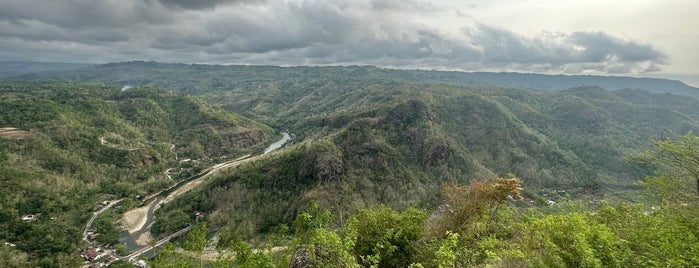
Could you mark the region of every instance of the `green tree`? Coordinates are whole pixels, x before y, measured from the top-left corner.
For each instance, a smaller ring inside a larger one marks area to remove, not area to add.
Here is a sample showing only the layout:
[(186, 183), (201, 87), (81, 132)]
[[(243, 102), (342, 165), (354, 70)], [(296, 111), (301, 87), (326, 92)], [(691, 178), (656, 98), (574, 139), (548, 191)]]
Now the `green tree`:
[(324, 228), (331, 218), (331, 214), (328, 210), (320, 209), (317, 202), (313, 201), (308, 203), (308, 208), (302, 213), (298, 215), (294, 221), (293, 225), (295, 229), (296, 233), (301, 234), (318, 229)]
[(237, 240), (232, 247), (236, 253), (235, 260), (236, 267), (251, 268), (270, 268), (274, 267), (274, 265), (271, 256), (270, 256), (262, 251), (254, 252), (248, 244), (241, 240)]
[(446, 232), (446, 238), (441, 245), (436, 253), (437, 260), (439, 268), (454, 267), (457, 256), (455, 251), (456, 249), (459, 236), (458, 234), (450, 232)]
[(653, 198), (666, 202), (675, 203), (695, 203), (699, 194), (699, 137), (695, 136), (691, 131), (684, 136), (676, 140), (668, 139), (654, 142), (655, 149), (651, 151), (647, 151), (627, 157), (631, 160), (647, 165), (655, 169), (655, 173), (645, 179), (643, 183), (650, 191)]
[(162, 247), (157, 256), (150, 261), (150, 264), (154, 267), (176, 267), (180, 268), (192, 267), (196, 267), (192, 259), (186, 255), (178, 253), (175, 247), (172, 243), (168, 242)]
[(621, 262), (620, 255), (624, 248), (620, 241), (606, 225), (597, 223), (586, 214), (580, 213), (571, 213), (567, 214), (558, 214), (532, 219), (523, 230), (522, 241), (518, 242), (519, 247), (524, 248), (527, 258), (528, 266), (537, 267), (620, 267)]
[(696, 217), (692, 218), (682, 217), (672, 213), (644, 210), (642, 205), (623, 204), (611, 205), (603, 203), (593, 218), (595, 221), (602, 224), (611, 230), (618, 238), (614, 255), (623, 261), (621, 267), (699, 267), (699, 242), (697, 234)]
[(207, 242), (206, 234), (207, 234), (206, 222), (202, 222), (194, 226), (187, 234), (187, 238), (183, 244), (183, 248), (185, 249), (199, 254), (200, 267), (203, 267), (203, 256), (204, 248)]
[(410, 208), (400, 213), (386, 207), (380, 207), (360, 210), (349, 222), (348, 228), (356, 233), (356, 242), (354, 246), (354, 254), (360, 257), (363, 265), (368, 265), (374, 267), (406, 267), (415, 261), (414, 259), (417, 254), (416, 242), (423, 236), (425, 223), (427, 215), (424, 211), (413, 208)]
[(331, 229), (327, 226), (330, 221), (332, 216), (328, 210), (320, 209), (315, 201), (309, 203), (307, 210), (297, 216), (293, 224), (295, 231), (295, 237), (292, 247), (294, 251), (290, 259), (290, 267), (307, 267), (304, 265), (310, 265), (314, 267), (359, 267), (352, 252), (357, 237), (356, 230), (350, 228), (341, 234)]

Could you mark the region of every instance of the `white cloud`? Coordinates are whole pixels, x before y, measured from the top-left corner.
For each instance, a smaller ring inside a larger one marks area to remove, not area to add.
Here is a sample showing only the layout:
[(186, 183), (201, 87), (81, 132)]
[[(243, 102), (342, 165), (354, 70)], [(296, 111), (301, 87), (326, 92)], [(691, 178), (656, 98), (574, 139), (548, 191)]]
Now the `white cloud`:
[(297, 65), (312, 64), (369, 64), (382, 66), (444, 69), (582, 73), (589, 72), (624, 73), (641, 73), (655, 71), (669, 62), (668, 57), (656, 47), (641, 41), (625, 39), (602, 31), (531, 31), (521, 33), (485, 22), (478, 22), (473, 7), (462, 7), (422, 1), (377, 0), (349, 1), (329, 0), (277, 1), (227, 0), (190, 1), (177, 0), (83, 1), (76, 0), (46, 3), (38, 0), (4, 1), (0, 7), (0, 59), (105, 61), (118, 61), (139, 59), (182, 62)]

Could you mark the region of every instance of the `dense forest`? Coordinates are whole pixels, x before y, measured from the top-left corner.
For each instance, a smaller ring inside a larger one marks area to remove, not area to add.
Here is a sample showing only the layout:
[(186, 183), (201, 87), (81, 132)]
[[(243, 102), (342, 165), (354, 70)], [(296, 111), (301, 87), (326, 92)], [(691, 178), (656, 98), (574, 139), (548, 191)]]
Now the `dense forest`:
[[(15, 256), (1, 261), (21, 259), (31, 266), (72, 266), (79, 257), (75, 254), (84, 224), (102, 200), (128, 198), (124, 205), (137, 204), (137, 198), (165, 188), (187, 177), (212, 162), (235, 157), (261, 149), (272, 137), (272, 130), (264, 125), (224, 111), (194, 98), (152, 88), (135, 88), (125, 91), (117, 87), (100, 84), (2, 82), (0, 86), (0, 178), (1, 183), (0, 239), (17, 247), (2, 247), (2, 254)], [(179, 162), (176, 157), (194, 159), (198, 164)], [(22, 219), (24, 215), (36, 215), (37, 219), (29, 222)], [(102, 228), (104, 234), (113, 224), (109, 224)]]
[[(273, 129), (292, 133), (295, 139), (282, 149), (220, 172), (210, 180), (160, 208), (151, 229), (154, 235), (168, 234), (182, 227), (182, 220), (195, 227), (188, 235), (165, 247), (151, 262), (152, 266), (321, 267), (336, 265), (344, 267), (582, 267), (689, 267), (698, 265), (696, 182), (695, 148), (699, 143), (691, 131), (699, 131), (699, 100), (662, 91), (664, 81), (654, 89), (605, 88), (592, 85), (567, 88), (504, 87), (455, 72), (400, 71), (366, 67), (325, 67), (217, 66), (129, 62), (22, 76), (14, 80), (60, 80), (72, 82), (2, 82), (0, 100), (0, 155), (3, 196), (1, 240), (17, 246), (1, 248), (7, 265), (69, 266), (75, 263), (80, 230), (100, 200), (126, 198), (125, 207), (138, 206), (138, 197), (172, 186), (168, 173), (181, 181), (205, 167), (249, 153), (258, 154), (272, 138)], [(105, 228), (124, 211), (122, 206), (98, 222)], [(22, 214), (42, 213), (38, 221), (22, 222)], [(502, 81), (517, 81), (515, 74), (502, 74)]]
[(218, 90), (228, 90), (238, 88), (254, 89), (271, 82), (326, 79), (343, 80), (351, 79), (361, 81), (380, 80), (413, 83), (421, 83), (459, 85), (477, 85), (491, 87), (502, 87), (538, 90), (562, 90), (583, 86), (599, 86), (609, 90), (626, 89), (640, 89), (653, 93), (668, 93), (685, 96), (699, 97), (699, 89), (687, 85), (679, 81), (665, 79), (583, 75), (548, 75), (525, 73), (452, 72), (445, 71), (399, 70), (367, 66), (284, 67), (272, 66), (237, 66), (193, 64), (176, 64), (155, 62), (133, 61), (90, 66), (74, 64), (47, 63), (43, 64), (4, 62), (0, 62), (0, 69), (7, 69), (5, 77), (15, 74), (13, 79), (30, 80), (61, 80), (106, 82), (122, 85), (145, 85), (160, 86), (174, 91), (195, 94), (199, 91)]
[(698, 213), (699, 165), (696, 148), (699, 144), (699, 137), (689, 134), (677, 140), (663, 140), (655, 143), (655, 149), (628, 156), (634, 161), (655, 167), (657, 172), (643, 180), (642, 203), (619, 202), (614, 204), (603, 201), (594, 206), (575, 200), (567, 200), (561, 203), (529, 206), (522, 202), (521, 181), (516, 178), (497, 178), (471, 181), (468, 185), (442, 185), (440, 207), (430, 210), (411, 207), (403, 210), (395, 210), (382, 205), (364, 208), (348, 215), (323, 209), (313, 202), (290, 223), (280, 225), (260, 242), (264, 247), (255, 251), (239, 237), (228, 241), (219, 239), (216, 254), (205, 250), (209, 228), (206, 222), (199, 222), (194, 230), (180, 244), (185, 251), (178, 251), (171, 243), (150, 263), (157, 267), (427, 267), (694, 267), (699, 265)]

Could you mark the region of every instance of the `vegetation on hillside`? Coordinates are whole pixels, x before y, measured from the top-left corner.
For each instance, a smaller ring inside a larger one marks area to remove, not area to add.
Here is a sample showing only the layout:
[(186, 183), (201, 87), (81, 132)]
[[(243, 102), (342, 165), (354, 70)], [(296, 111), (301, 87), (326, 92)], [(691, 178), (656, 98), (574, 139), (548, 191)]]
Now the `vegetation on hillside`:
[[(204, 259), (199, 255), (175, 250), (175, 245), (169, 245), (151, 263), (155, 266), (201, 267), (205, 264), (209, 267), (353, 267), (693, 267), (699, 265), (699, 229), (696, 178), (692, 171), (699, 167), (697, 151), (692, 149), (699, 145), (699, 138), (690, 134), (678, 140), (658, 140), (655, 150), (631, 156), (642, 163), (656, 168), (656, 173), (643, 181), (646, 186), (645, 196), (651, 198), (644, 203), (625, 203), (611, 204), (604, 202), (592, 207), (576, 200), (545, 207), (534, 208), (523, 206), (520, 197), (520, 181), (515, 178), (472, 181), (468, 186), (444, 185), (442, 189), (443, 198), (439, 207), (429, 212), (414, 208), (395, 210), (380, 205), (364, 208), (348, 216), (346, 221), (338, 221), (339, 215), (310, 202), (306, 210), (297, 214), (291, 224), (279, 225), (277, 233), (266, 240), (266, 247), (252, 252), (247, 244), (239, 240), (231, 244), (219, 244), (217, 249), (218, 259)], [(183, 244), (205, 239), (207, 231), (191, 235)], [(205, 224), (200, 224), (199, 230), (207, 230)]]
[[(82, 228), (102, 200), (125, 198), (133, 199), (164, 189), (213, 161), (236, 157), (261, 148), (271, 137), (271, 130), (263, 125), (204, 103), (200, 100), (154, 88), (139, 88), (123, 91), (116, 87), (100, 84), (2, 82), (0, 86), (0, 172), (0, 241), (16, 245), (9, 249), (4, 246), (3, 251), (22, 252), (16, 256), (27, 256), (27, 261), (36, 266), (75, 266), (78, 243), (82, 238)], [(101, 229), (99, 240), (114, 242), (116, 234), (112, 228), (114, 217), (104, 216), (93, 223)], [(24, 215), (35, 215), (36, 220), (23, 220)], [(180, 165), (176, 158), (193, 160)]]
[(211, 90), (224, 92), (238, 89), (253, 90), (276, 84), (287, 85), (300, 81), (310, 81), (319, 79), (367, 81), (393, 81), (403, 83), (419, 83), (442, 84), (461, 86), (471, 86), (502, 87), (541, 90), (564, 90), (569, 88), (585, 86), (598, 86), (609, 90), (628, 89), (639, 89), (649, 92), (662, 94), (666, 93), (699, 98), (699, 89), (687, 85), (679, 81), (655, 78), (640, 78), (612, 76), (578, 75), (548, 75), (528, 73), (504, 73), (412, 70), (401, 70), (382, 68), (371, 66), (336, 66), (314, 67), (303, 66), (295, 67), (184, 64), (164, 63), (149, 61), (134, 61), (99, 65), (75, 70), (66, 67), (60, 68), (56, 64), (40, 66), (47, 70), (55, 69), (53, 72), (31, 73), (30, 64), (7, 64), (8, 73), (25, 74), (12, 79), (35, 80), (70, 80), (114, 83), (120, 85), (159, 86), (175, 91), (198, 95)]
[[(610, 84), (614, 88), (641, 88), (658, 81), (595, 77), (542, 76), (522, 74), (471, 73), (396, 70), (384, 69), (368, 66), (321, 67), (229, 66), (174, 64), (151, 62), (127, 62), (99, 65), (86, 69), (23, 77), (23, 79), (58, 79), (107, 82), (119, 85), (158, 85), (173, 91), (196, 95), (228, 110), (281, 129), (290, 129), (302, 139), (314, 140), (331, 139), (345, 156), (360, 147), (380, 141), (403, 159), (391, 160), (405, 166), (412, 165), (405, 158), (443, 158), (436, 163), (430, 162), (432, 167), (451, 167), (445, 175), (434, 170), (415, 174), (392, 172), (398, 177), (422, 176), (424, 180), (443, 181), (514, 173), (530, 186), (568, 188), (582, 187), (627, 188), (647, 172), (623, 161), (624, 154), (647, 148), (650, 139), (699, 130), (699, 103), (696, 99), (631, 89), (612, 91), (590, 86), (561, 90), (573, 85)], [(489, 86), (493, 80), (501, 80), (508, 86), (542, 89), (554, 88), (559, 91), (547, 92)], [(656, 92), (678, 92), (671, 86), (654, 86)], [(350, 134), (357, 136), (354, 140), (369, 139), (358, 144), (351, 139), (341, 140), (337, 136), (346, 136)], [(345, 174), (352, 172), (353, 167), (345, 167)], [(680, 92), (691, 92), (692, 88), (685, 88)], [(432, 187), (433, 194), (438, 187)]]
[[(147, 62), (102, 65), (63, 73), (53, 78), (108, 82), (116, 85), (57, 82), (4, 82), (0, 84), (0, 176), (3, 181), (1, 240), (17, 244), (2, 251), (12, 263), (52, 266), (70, 266), (76, 262), (75, 248), (84, 224), (100, 200), (140, 196), (162, 189), (194, 173), (203, 166), (260, 150), (273, 131), (264, 124), (291, 131), (296, 137), (289, 146), (245, 164), (219, 172), (205, 184), (162, 206), (150, 231), (157, 236), (197, 222), (191, 215), (205, 213), (206, 226), (191, 232), (183, 255), (170, 246), (154, 263), (158, 264), (227, 265), (231, 263), (244, 267), (342, 264), (346, 266), (395, 267), (534, 266), (576, 267), (689, 266), (696, 264), (695, 208), (679, 187), (693, 170), (677, 168), (671, 152), (691, 153), (692, 149), (674, 150), (684, 142), (666, 141), (672, 146), (632, 157), (643, 165), (622, 159), (624, 155), (651, 148), (651, 141), (699, 130), (699, 100), (630, 89), (611, 91), (596, 87), (582, 87), (552, 92), (492, 87), (466, 79), (453, 82), (448, 73), (386, 70), (370, 67), (300, 67), (175, 65)], [(217, 238), (221, 260), (202, 259), (201, 236)], [(621, 203), (619, 199), (638, 202), (639, 178), (655, 174), (643, 183), (661, 203)], [(185, 96), (155, 88), (141, 86), (121, 91), (122, 85), (147, 85), (193, 95)], [(20, 216), (41, 212), (39, 220), (24, 223)], [(94, 223), (104, 227), (115, 215), (107, 213)], [(655, 249), (651, 239), (662, 239), (662, 250)], [(100, 239), (113, 241), (111, 229)], [(236, 258), (225, 254), (235, 250)]]

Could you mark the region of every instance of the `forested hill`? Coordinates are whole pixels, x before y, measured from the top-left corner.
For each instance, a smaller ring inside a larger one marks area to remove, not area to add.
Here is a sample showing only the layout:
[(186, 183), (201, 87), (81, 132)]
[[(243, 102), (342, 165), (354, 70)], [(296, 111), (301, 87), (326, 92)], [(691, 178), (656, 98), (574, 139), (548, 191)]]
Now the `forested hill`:
[[(96, 81), (110, 82), (120, 85), (150, 85), (161, 86), (174, 91), (196, 94), (197, 90), (228, 89), (245, 86), (245, 82), (256, 87), (262, 84), (277, 81), (286, 81), (300, 79), (305, 80), (322, 78), (338, 80), (352, 79), (361, 80), (376, 80), (433, 83), (445, 83), (455, 85), (479, 85), (520, 88), (539, 90), (562, 90), (575, 87), (588, 86), (598, 86), (609, 90), (626, 89), (640, 89), (654, 93), (668, 93), (699, 98), (699, 89), (675, 80), (652, 78), (639, 78), (615, 76), (577, 75), (550, 75), (522, 73), (463, 72), (443, 71), (405, 70), (388, 69), (369, 66), (325, 67), (285, 67), (263, 66), (237, 66), (173, 64), (136, 61), (132, 62), (113, 63), (72, 70), (57, 69), (53, 72), (26, 73), (16, 79)], [(13, 66), (5, 66), (9, 72)], [(16, 74), (22, 74), (19, 69)]]
[[(542, 189), (565, 190), (576, 198), (576, 189), (589, 189), (597, 194), (596, 198), (617, 198), (619, 194), (638, 188), (636, 183), (650, 172), (624, 160), (625, 154), (649, 148), (653, 140), (699, 130), (699, 100), (668, 94), (655, 94), (639, 90), (610, 91), (597, 87), (581, 87), (558, 91), (535, 91), (478, 85), (462, 86), (441, 83), (398, 81), (379, 79), (355, 79), (351, 76), (284, 77), (277, 67), (250, 67), (261, 75), (240, 76), (221, 70), (218, 76), (192, 75), (190, 83), (199, 85), (192, 92), (226, 109), (297, 134), (296, 143), (253, 164), (242, 166), (208, 185), (183, 197), (159, 211), (161, 218), (174, 218), (197, 210), (206, 212), (209, 225), (220, 231), (222, 241), (229, 243), (236, 237), (250, 237), (259, 232), (268, 232), (281, 223), (289, 223), (310, 200), (317, 200), (321, 206), (340, 212), (381, 204), (400, 209), (413, 206), (434, 209), (440, 202), (440, 187), (445, 184), (463, 185), (474, 179), (513, 175), (522, 180), (527, 199), (541, 198)], [(212, 78), (232, 79), (213, 88), (209, 82)], [(309, 68), (308, 72), (320, 72), (324, 68)], [(344, 72), (354, 68), (337, 68)]]
[(31, 62), (9, 61), (0, 61), (0, 78), (5, 78), (23, 75), (62, 71), (73, 70), (94, 66), (94, 64), (69, 63), (51, 62)]
[[(4, 257), (11, 250), (12, 260), (0, 261), (0, 266), (11, 267), (24, 260), (26, 264), (17, 267), (77, 267), (80, 257), (76, 254), (81, 231), (97, 205), (103, 200), (129, 198), (123, 205), (136, 201), (136, 196), (143, 196), (166, 188), (211, 164), (261, 150), (273, 137), (272, 130), (268, 127), (210, 105), (196, 98), (153, 88), (133, 88), (125, 91), (111, 85), (58, 82), (50, 83), (0, 82), (0, 191), (0, 241), (14, 244), (17, 248), (4, 246), (0, 252)], [(114, 239), (110, 223), (101, 228), (101, 239)], [(21, 219), (28, 214), (38, 215), (36, 221), (26, 222)]]
[(680, 81), (667, 79), (653, 78), (640, 78), (617, 76), (574, 75), (550, 75), (519, 73), (471, 73), (476, 79), (490, 84), (507, 87), (525, 88), (543, 90), (561, 90), (583, 86), (598, 86), (609, 90), (626, 89), (639, 89), (654, 93), (668, 93), (677, 95), (690, 96), (695, 98), (699, 98), (699, 88), (689, 86)]
[[(641, 85), (636, 81), (655, 81), (663, 85), (684, 85), (679, 82), (659, 79), (641, 80), (634, 78), (583, 76), (567, 76), (391, 70), (367, 66), (321, 67), (228, 66), (176, 64), (138, 61), (106, 64), (83, 69), (39, 75), (26, 75), (22, 79), (47, 79), (107, 82), (117, 86), (152, 85), (197, 96), (226, 109), (280, 129), (288, 128), (310, 142), (330, 139), (337, 150), (344, 176), (356, 170), (373, 174), (368, 179), (378, 179), (383, 176), (376, 168), (387, 169), (383, 174), (404, 178), (414, 177), (416, 173), (431, 183), (436, 179), (449, 181), (496, 174), (515, 173), (531, 186), (544, 187), (600, 184), (630, 186), (644, 173), (622, 160), (625, 153), (649, 147), (651, 139), (699, 130), (698, 100), (670, 94), (653, 94), (648, 90), (630, 89), (611, 91), (599, 87), (587, 86), (552, 91), (528, 90), (529, 86), (555, 80), (544, 90), (567, 85), (586, 84), (590, 81), (606, 81), (615, 88), (633, 88)], [(351, 161), (361, 155), (376, 164), (386, 157), (392, 159), (384, 167), (364, 166)], [(485, 80), (516, 86), (515, 88), (493, 86)], [(360, 172), (353, 176), (366, 178)]]
[[(171, 183), (164, 175), (168, 164), (179, 164), (175, 156), (210, 162), (260, 149), (273, 131), (265, 125), (288, 130), (297, 137), (291, 145), (225, 172), (159, 209), (152, 230), (155, 235), (170, 233), (195, 220), (189, 216), (201, 211), (223, 245), (233, 245), (239, 238), (253, 238), (291, 223), (312, 199), (339, 216), (340, 226), (344, 215), (380, 204), (396, 209), (412, 207), (433, 210), (443, 203), (445, 185), (465, 185), (478, 179), (515, 176), (521, 180), (525, 199), (543, 205), (585, 195), (595, 200), (628, 197), (622, 194), (638, 188), (636, 183), (652, 171), (623, 160), (626, 154), (652, 148), (652, 141), (699, 130), (699, 100), (671, 94), (659, 94), (637, 89), (609, 90), (591, 85), (553, 91), (493, 86), (486, 83), (448, 78), (453, 73), (387, 70), (371, 67), (321, 67), (217, 66), (132, 62), (103, 65), (48, 75), (27, 75), (24, 79), (91, 81), (96, 84), (68, 82), (2, 82), (0, 124), (3, 129), (1, 168), (8, 185), (2, 213), (8, 224), (3, 241), (21, 241), (44, 234), (27, 232), (18, 218), (23, 214), (61, 215), (62, 226), (78, 226), (86, 221), (83, 204), (94, 204), (99, 197), (133, 196), (165, 187)], [(57, 262), (71, 248), (36, 254)], [(17, 254), (35, 254), (41, 241), (21, 245)], [(571, 196), (550, 194), (562, 191)]]

